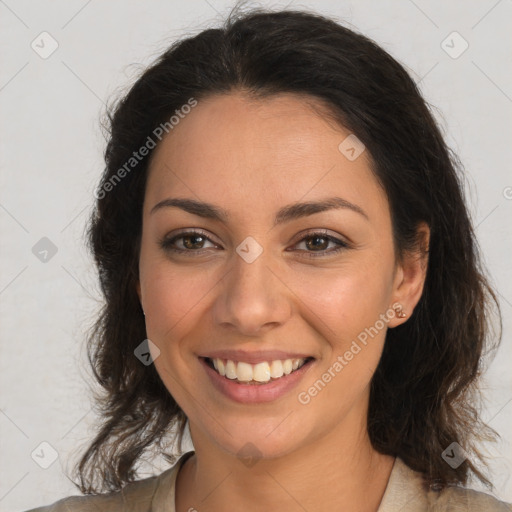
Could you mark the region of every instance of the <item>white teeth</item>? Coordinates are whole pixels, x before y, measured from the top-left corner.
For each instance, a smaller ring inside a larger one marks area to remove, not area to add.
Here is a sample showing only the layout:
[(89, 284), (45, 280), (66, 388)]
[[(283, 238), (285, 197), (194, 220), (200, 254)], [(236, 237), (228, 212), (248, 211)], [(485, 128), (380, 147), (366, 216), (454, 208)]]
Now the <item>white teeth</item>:
[(231, 360), (227, 360), (226, 362), (225, 369), (225, 376), (230, 379), (236, 379), (237, 377), (236, 367), (235, 363)]
[(236, 367), (236, 371), (235, 378), (236, 378), (241, 381), (246, 382), (253, 380), (253, 370), (251, 365), (247, 363), (243, 362), (238, 362), (238, 363)]
[(262, 362), (252, 366), (253, 380), (260, 382), (268, 382), (271, 377), (269, 364), (266, 362)]
[(278, 378), (282, 376), (284, 374), (282, 362), (280, 360), (276, 360), (271, 362), (270, 369), (270, 374), (272, 378)]
[(215, 370), (221, 375), (233, 380), (237, 380), (241, 382), (249, 382), (254, 381), (263, 383), (268, 382), (273, 378), (276, 379), (289, 374), (302, 366), (306, 360), (305, 358), (296, 359), (276, 360), (270, 362), (261, 362), (253, 365), (245, 362), (237, 362), (230, 360), (224, 360), (216, 358), (212, 360)]

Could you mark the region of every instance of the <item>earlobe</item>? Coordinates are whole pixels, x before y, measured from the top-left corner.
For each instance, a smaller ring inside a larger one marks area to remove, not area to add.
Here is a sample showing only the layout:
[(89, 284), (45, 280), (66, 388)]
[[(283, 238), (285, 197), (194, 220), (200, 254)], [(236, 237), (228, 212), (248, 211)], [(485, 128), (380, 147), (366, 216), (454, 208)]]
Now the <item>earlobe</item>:
[(397, 303), (395, 303), (394, 302), (393, 307), (396, 317), (402, 319), (407, 317), (407, 313), (404, 311), (403, 310), (401, 304)]

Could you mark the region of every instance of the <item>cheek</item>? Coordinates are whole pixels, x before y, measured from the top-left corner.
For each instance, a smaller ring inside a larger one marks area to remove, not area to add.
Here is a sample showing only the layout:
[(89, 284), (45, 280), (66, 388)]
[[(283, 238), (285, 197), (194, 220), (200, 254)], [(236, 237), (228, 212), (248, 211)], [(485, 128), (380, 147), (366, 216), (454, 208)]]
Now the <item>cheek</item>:
[(313, 272), (303, 270), (301, 275), (297, 274), (296, 278), (290, 277), (289, 283), (294, 283), (293, 290), (298, 298), (297, 304), (303, 304), (303, 308), (301, 314), (311, 322), (332, 345), (344, 345), (352, 339), (357, 337), (361, 331), (374, 325), (380, 315), (388, 310), (390, 302), (392, 287), (392, 274), (388, 266), (374, 259), (369, 261), (352, 261), (333, 269), (324, 269)]
[(192, 272), (187, 272), (182, 269), (166, 264), (155, 264), (150, 266), (144, 276), (144, 298), (147, 310), (146, 317), (146, 323), (149, 337), (153, 336), (157, 340), (162, 342), (166, 339), (177, 337), (185, 330), (187, 325), (195, 318), (194, 312), (200, 310), (201, 300), (207, 300), (208, 292), (212, 288), (207, 273), (196, 270)]
[(147, 337), (160, 349), (160, 356), (156, 358), (154, 363), (157, 371), (171, 394), (185, 411), (189, 398), (188, 393), (184, 390), (182, 382), (193, 382), (195, 374), (195, 356), (188, 350), (191, 332), (201, 338), (201, 321), (200, 314), (203, 300), (208, 300), (208, 290), (212, 287), (205, 276), (206, 272), (187, 272), (180, 268), (174, 267), (165, 262), (159, 264), (155, 263), (147, 267), (143, 282), (145, 293), (144, 297), (146, 308), (146, 325)]
[(314, 332), (322, 338), (322, 358), (319, 362), (318, 368), (305, 383), (301, 390), (300, 403), (311, 403), (313, 408), (318, 407), (322, 409), (322, 416), (326, 422), (335, 421), (339, 414), (346, 414), (351, 405), (361, 403), (361, 397), (368, 391), (368, 387), (382, 354), (387, 327), (387, 323), (380, 318), (388, 311), (390, 284), (390, 278), (383, 273), (359, 267), (357, 268), (345, 268), (331, 274), (304, 280), (301, 298), (304, 304), (301, 314), (310, 323)]

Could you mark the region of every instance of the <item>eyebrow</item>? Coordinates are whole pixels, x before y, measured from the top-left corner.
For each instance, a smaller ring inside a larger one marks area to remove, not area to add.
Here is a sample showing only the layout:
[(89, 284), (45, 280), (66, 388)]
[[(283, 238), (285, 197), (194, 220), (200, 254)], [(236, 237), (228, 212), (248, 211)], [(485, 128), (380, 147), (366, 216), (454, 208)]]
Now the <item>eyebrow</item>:
[[(281, 208), (276, 215), (274, 221), (274, 227), (281, 224), (317, 213), (333, 209), (349, 209), (361, 215), (369, 221), (368, 215), (359, 206), (339, 197), (331, 197), (318, 201), (312, 201), (300, 203), (294, 203)], [(156, 204), (150, 211), (150, 215), (163, 208), (176, 207), (194, 215), (218, 221), (227, 224), (230, 217), (229, 212), (219, 207), (212, 204), (191, 199), (173, 198), (167, 198)]]

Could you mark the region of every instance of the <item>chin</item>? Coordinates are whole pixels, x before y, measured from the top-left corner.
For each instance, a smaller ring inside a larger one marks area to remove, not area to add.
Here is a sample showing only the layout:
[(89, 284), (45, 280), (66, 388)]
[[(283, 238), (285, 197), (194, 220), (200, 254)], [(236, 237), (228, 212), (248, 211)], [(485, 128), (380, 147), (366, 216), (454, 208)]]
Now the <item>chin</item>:
[(272, 460), (285, 456), (298, 449), (306, 443), (305, 439), (299, 439), (297, 436), (298, 432), (285, 428), (276, 427), (282, 421), (282, 417), (279, 421), (265, 421), (261, 423), (250, 419), (250, 425), (244, 426), (244, 422), (241, 422), (236, 429), (229, 429), (229, 434), (223, 431), (221, 438), (216, 437), (215, 442), (219, 448), (232, 456), (239, 458), (243, 464), (246, 459), (249, 461), (248, 466), (255, 461), (263, 459)]

